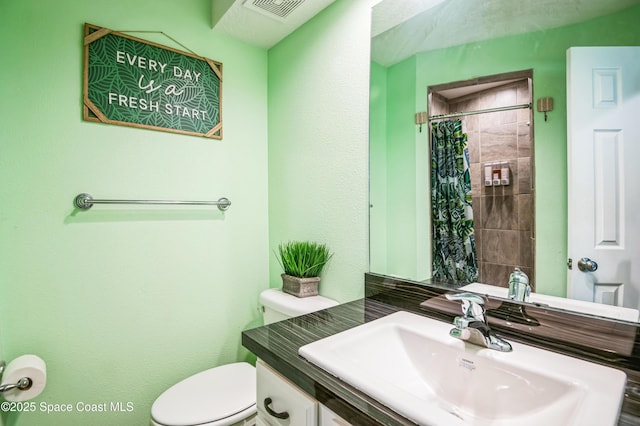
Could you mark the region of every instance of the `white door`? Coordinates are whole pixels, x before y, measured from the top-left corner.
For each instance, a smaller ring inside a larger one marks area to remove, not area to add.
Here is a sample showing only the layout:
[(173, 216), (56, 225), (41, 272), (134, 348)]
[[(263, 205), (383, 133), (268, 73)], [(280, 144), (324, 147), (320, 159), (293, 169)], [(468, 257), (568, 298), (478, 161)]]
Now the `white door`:
[[(567, 51), (568, 167), (569, 198), (568, 203), (568, 255), (574, 265), (568, 272), (568, 298), (599, 302), (639, 309), (640, 305), (640, 47), (576, 47)], [(581, 271), (577, 265), (583, 257), (598, 263), (597, 271), (589, 272), (590, 263), (586, 263), (586, 271)]]

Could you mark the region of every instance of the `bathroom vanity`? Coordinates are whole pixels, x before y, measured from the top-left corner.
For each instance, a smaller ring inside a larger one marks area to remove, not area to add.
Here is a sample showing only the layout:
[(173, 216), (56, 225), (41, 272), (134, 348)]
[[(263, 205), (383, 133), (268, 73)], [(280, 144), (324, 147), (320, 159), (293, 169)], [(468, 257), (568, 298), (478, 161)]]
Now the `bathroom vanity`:
[(283, 425), (310, 426), (347, 426), (349, 423), (318, 401), (303, 391), (285, 377), (270, 367), (263, 360), (258, 360), (256, 365), (257, 375), (257, 411), (256, 426), (269, 426), (270, 424)]
[[(310, 421), (300, 424), (410, 425), (414, 423), (363, 392), (308, 362), (297, 353), (300, 347), (400, 311), (405, 311), (439, 320), (451, 324), (460, 311), (459, 303), (450, 302), (442, 295), (456, 288), (440, 288), (374, 274), (365, 274), (365, 298), (299, 317), (245, 331), (242, 336), (243, 345), (259, 357), (267, 366), (258, 367), (291, 387), (309, 402), (309, 411), (314, 413)], [(564, 312), (546, 307), (524, 306), (499, 299), (490, 299), (487, 304), (487, 315), (492, 328), (507, 340), (545, 349), (625, 371), (627, 378), (626, 390), (618, 426), (640, 425), (640, 341), (638, 337), (639, 328), (636, 324), (606, 320)], [(258, 390), (258, 408), (264, 411), (264, 401), (269, 395)], [(259, 373), (258, 386), (260, 390), (262, 380)], [(276, 405), (273, 411), (280, 412)]]

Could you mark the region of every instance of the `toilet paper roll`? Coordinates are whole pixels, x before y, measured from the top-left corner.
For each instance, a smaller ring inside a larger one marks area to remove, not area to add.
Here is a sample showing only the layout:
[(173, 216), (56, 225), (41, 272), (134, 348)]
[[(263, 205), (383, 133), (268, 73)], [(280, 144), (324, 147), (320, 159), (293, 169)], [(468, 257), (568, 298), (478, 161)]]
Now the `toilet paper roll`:
[(20, 356), (9, 362), (2, 376), (1, 385), (18, 383), (21, 378), (26, 377), (31, 380), (31, 385), (27, 388), (23, 390), (16, 388), (6, 391), (1, 395), (8, 401), (23, 401), (31, 399), (37, 396), (43, 391), (46, 384), (46, 364), (42, 359), (35, 355), (28, 354)]

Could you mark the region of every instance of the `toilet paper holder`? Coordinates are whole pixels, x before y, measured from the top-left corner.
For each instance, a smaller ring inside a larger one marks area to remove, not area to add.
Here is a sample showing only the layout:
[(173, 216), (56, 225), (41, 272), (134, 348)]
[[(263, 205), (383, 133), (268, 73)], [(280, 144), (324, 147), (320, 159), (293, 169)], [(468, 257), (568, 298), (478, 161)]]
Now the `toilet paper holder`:
[[(33, 382), (30, 378), (26, 377), (22, 377), (17, 383), (13, 384), (8, 384), (0, 385), (0, 393), (11, 390), (16, 388), (20, 390), (26, 390), (30, 388)], [(6, 368), (6, 361), (0, 361), (0, 380)]]

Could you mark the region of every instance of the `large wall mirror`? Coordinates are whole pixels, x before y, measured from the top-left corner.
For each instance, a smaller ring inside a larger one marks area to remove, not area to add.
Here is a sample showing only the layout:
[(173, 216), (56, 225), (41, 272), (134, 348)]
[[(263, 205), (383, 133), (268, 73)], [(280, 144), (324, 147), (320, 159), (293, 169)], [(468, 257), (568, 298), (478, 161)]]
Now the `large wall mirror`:
[[(572, 208), (568, 177), (567, 96), (567, 50), (576, 46), (639, 46), (640, 38), (636, 23), (640, 21), (640, 0), (570, 0), (533, 2), (506, 0), (477, 1), (473, 0), (384, 0), (373, 8), (370, 131), (370, 268), (372, 272), (429, 283), (434, 273), (431, 173), (431, 138), (434, 119), (416, 125), (416, 112), (428, 117), (514, 105), (513, 110), (479, 114), (459, 119), (470, 144), (470, 170), (475, 228), (474, 241), (478, 265), (477, 276), (467, 282), (480, 284), (477, 291), (501, 297), (507, 286), (509, 273), (515, 265), (527, 272), (541, 301), (561, 308), (632, 321), (638, 321), (636, 310), (640, 307), (640, 278), (631, 273), (625, 279), (634, 282), (638, 289), (627, 286), (625, 302), (607, 300), (599, 307), (585, 311), (566, 296), (573, 296), (568, 284), (580, 258), (573, 259), (573, 269), (568, 269), (569, 251), (569, 215)], [(484, 167), (494, 162), (507, 163), (509, 185), (484, 187)], [(535, 102), (541, 98), (553, 98), (553, 110), (538, 113)], [(622, 315), (608, 313), (607, 303), (624, 309)], [(532, 108), (515, 108), (531, 102)], [(489, 143), (476, 141), (483, 138)]]

